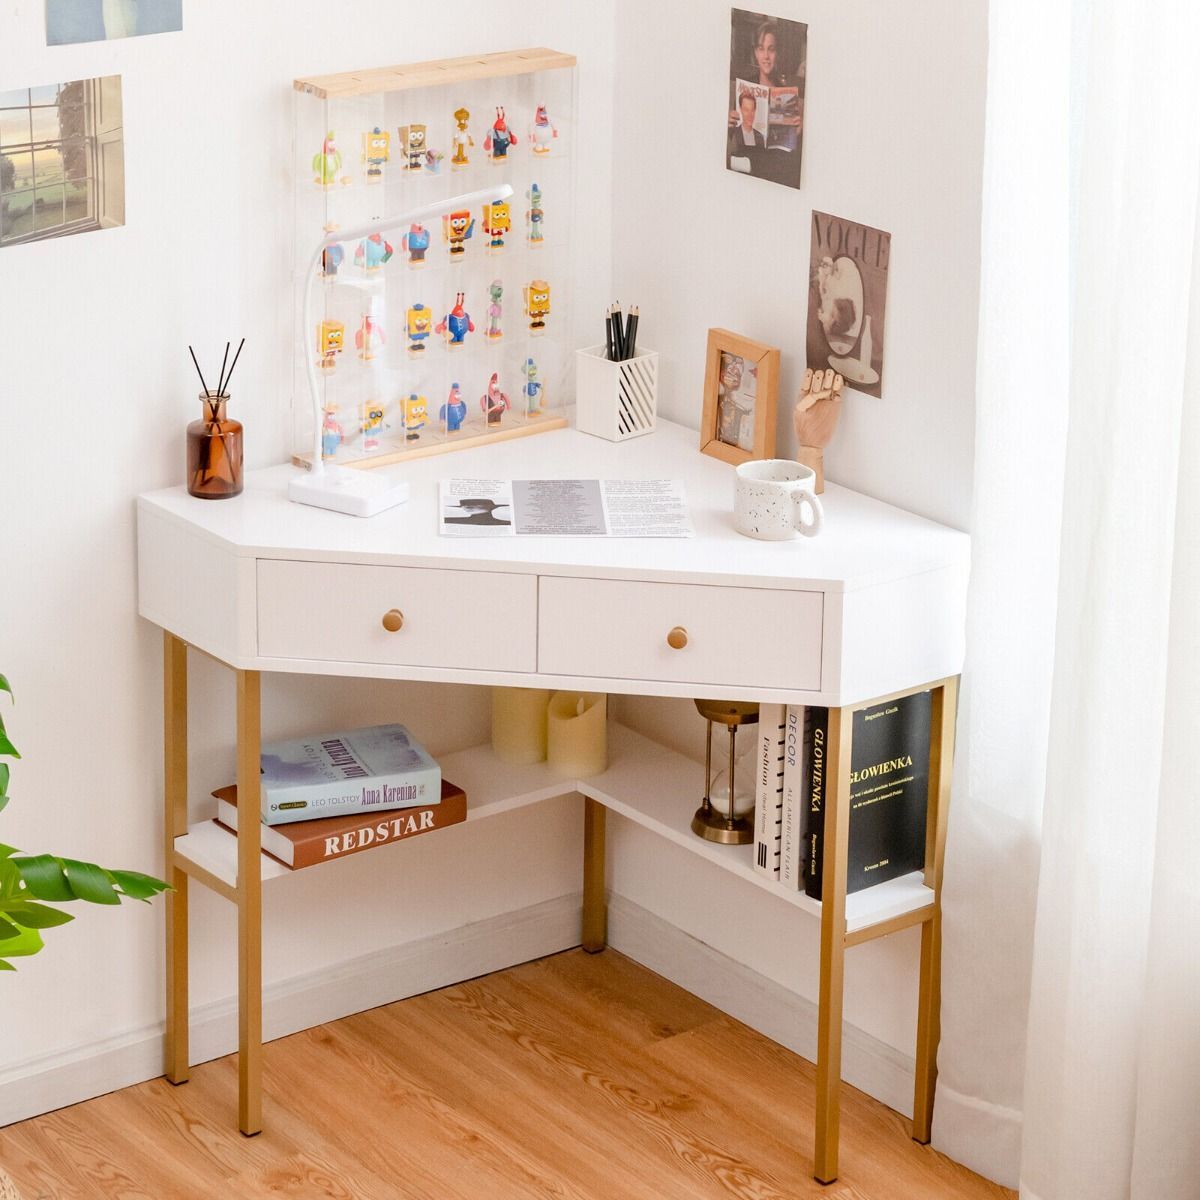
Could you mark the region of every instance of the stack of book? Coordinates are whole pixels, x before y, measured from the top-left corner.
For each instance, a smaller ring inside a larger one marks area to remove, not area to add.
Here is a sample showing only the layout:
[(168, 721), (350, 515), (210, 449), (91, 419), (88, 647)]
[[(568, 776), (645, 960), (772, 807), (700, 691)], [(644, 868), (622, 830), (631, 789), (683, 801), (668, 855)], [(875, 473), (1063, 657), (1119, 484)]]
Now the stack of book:
[[(924, 868), (932, 703), (930, 691), (868, 707), (854, 713), (852, 728), (847, 889), (849, 894)], [(756, 771), (755, 868), (792, 890), (802, 890), (817, 900), (822, 896), (824, 818), (826, 797), (829, 708), (798, 705), (763, 704), (760, 709)]]
[[(442, 778), (439, 766), (402, 725), (386, 725), (266, 745), (262, 747), (260, 805), (262, 849), (290, 868), (297, 869), (456, 824), (466, 819), (466, 793)], [(238, 825), (237, 788), (232, 786), (214, 792), (218, 802), (217, 824), (235, 833)]]

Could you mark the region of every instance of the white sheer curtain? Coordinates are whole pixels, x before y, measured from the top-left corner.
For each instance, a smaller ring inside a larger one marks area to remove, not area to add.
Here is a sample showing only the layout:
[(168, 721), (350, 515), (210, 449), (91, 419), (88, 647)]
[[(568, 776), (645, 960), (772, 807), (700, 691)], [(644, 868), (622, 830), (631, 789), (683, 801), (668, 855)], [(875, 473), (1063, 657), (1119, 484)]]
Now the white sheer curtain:
[[(1200, 373), (1200, 258), (1197, 252), (1197, 184), (1200, 177), (1200, 8), (1190, 0), (992, 0), (987, 141), (971, 643), (966, 728), (969, 757), (960, 774), (947, 870), (944, 1024), (935, 1144), (1034, 1200), (1196, 1200), (1200, 1192), (1200, 876), (1190, 859), (1200, 848), (1200, 791), (1187, 757), (1200, 749), (1200, 615), (1197, 396)], [(1037, 870), (1036, 919), (1031, 932), (1029, 880)]]

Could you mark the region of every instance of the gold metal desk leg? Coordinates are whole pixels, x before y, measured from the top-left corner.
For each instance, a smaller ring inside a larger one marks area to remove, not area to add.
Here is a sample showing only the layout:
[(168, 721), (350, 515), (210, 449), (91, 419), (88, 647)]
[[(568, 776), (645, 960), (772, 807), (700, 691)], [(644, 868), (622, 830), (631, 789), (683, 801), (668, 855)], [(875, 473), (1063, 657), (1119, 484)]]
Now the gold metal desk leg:
[(607, 938), (607, 910), (605, 886), (605, 856), (606, 808), (594, 799), (584, 797), (584, 861), (583, 884), (582, 948), (589, 953), (596, 953), (605, 949)]
[(822, 881), (822, 897), (814, 1176), (821, 1183), (832, 1183), (838, 1176), (844, 967), (846, 925), (845, 921), (851, 753), (853, 716), (851, 708), (830, 708), (825, 763), (824, 863)]
[(937, 1053), (940, 1031), (941, 896), (947, 825), (953, 765), (958, 679), (953, 677), (932, 692), (930, 775), (926, 839), (925, 882), (935, 893), (936, 915), (922, 927), (922, 933), (912, 1138), (925, 1145), (930, 1141), (937, 1070)]
[(261, 676), (257, 671), (237, 671), (237, 676), (237, 742), (238, 862), (237, 887), (239, 971), (239, 1127), (245, 1136), (261, 1132), (262, 1013), (260, 811)]
[(163, 703), (165, 875), (174, 890), (166, 893), (165, 953), (166, 963), (166, 1007), (164, 1049), (164, 1074), (173, 1084), (182, 1084), (190, 1078), (189, 1048), (188, 927), (188, 876), (174, 862), (174, 839), (187, 833), (187, 645), (164, 630)]

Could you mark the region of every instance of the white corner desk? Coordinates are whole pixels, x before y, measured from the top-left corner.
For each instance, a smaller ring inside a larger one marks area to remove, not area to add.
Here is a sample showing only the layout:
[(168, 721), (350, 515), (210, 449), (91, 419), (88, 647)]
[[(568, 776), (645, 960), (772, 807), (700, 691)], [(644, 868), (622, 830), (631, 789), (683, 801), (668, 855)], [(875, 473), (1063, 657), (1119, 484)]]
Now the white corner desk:
[[(610, 727), (610, 767), (600, 776), (566, 783), (539, 767), (504, 767), (485, 745), (443, 758), (443, 769), (467, 794), (470, 821), (571, 792), (581, 793), (585, 811), (581, 944), (600, 951), (606, 939), (605, 814), (610, 809), (786, 900), (821, 922), (815, 1177), (827, 1183), (837, 1176), (844, 952), (849, 947), (919, 923), (922, 929), (913, 1138), (929, 1141), (939, 1032), (940, 895), (959, 674), (963, 660), (968, 536), (835, 485), (826, 488), (826, 529), (816, 538), (769, 544), (740, 537), (732, 526), (733, 469), (698, 452), (696, 433), (664, 422), (654, 434), (616, 445), (565, 429), (399, 466), (413, 486), (410, 503), (366, 520), (297, 505), (285, 499), (290, 466), (248, 473), (243, 496), (217, 502), (190, 498), (182, 486), (141, 496), (138, 502), (139, 612), (164, 630), (164, 778), (167, 921), (165, 1074), (178, 1084), (189, 1075), (187, 949), (189, 878), (208, 886), (237, 905), (239, 948), (239, 1124), (246, 1135), (261, 1130), (261, 887), (290, 872), (261, 852), (258, 813), (261, 672), (298, 673), (818, 704), (830, 707), (825, 899), (817, 903), (752, 869), (752, 846), (720, 846), (694, 837), (688, 824), (703, 792), (703, 766), (622, 727)], [(696, 535), (691, 539), (445, 538), (437, 533), (437, 481), (447, 478), (676, 478), (685, 481)], [(873, 701), (929, 689), (934, 693), (926, 869), (847, 897), (846, 864), (852, 713)], [(187, 827), (187, 652), (192, 646), (236, 672), (239, 835), (235, 840), (206, 821)], [(687, 632), (680, 649), (666, 640), (676, 626)], [(503, 633), (478, 614), (504, 614)]]

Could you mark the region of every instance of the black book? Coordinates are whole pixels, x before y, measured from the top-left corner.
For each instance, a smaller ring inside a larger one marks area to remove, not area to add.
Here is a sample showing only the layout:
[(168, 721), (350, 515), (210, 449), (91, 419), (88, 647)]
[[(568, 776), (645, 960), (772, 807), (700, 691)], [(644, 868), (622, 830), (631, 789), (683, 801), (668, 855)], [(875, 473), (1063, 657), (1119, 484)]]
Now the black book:
[[(848, 846), (847, 893), (852, 893), (924, 867), (932, 704), (931, 693), (925, 692), (862, 709), (853, 715)], [(826, 797), (828, 709), (814, 709), (812, 744), (807, 768), (809, 801), (805, 891), (810, 897), (822, 898), (822, 843)]]

